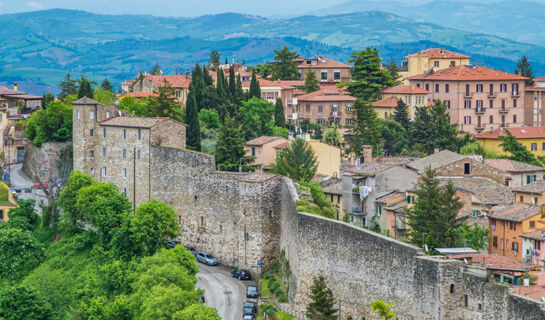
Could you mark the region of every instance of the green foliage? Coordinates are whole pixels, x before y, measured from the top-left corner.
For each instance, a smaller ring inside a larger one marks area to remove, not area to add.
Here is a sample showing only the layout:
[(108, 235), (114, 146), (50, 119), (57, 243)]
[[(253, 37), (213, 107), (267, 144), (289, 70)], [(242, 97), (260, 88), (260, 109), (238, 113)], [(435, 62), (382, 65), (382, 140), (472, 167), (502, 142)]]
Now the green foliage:
[(275, 107), (272, 103), (262, 100), (262, 99), (254, 97), (243, 103), (241, 107), (241, 111), (243, 115), (243, 125), (245, 137), (246, 140), (250, 140), (262, 136), (271, 136), (273, 133), (274, 124), (273, 115)]
[(93, 93), (93, 91), (91, 87), (91, 83), (87, 78), (82, 75), (80, 80), (78, 80), (78, 90), (77, 94), (78, 98), (79, 99), (83, 97), (87, 97), (92, 99), (94, 98)]
[(58, 95), (59, 99), (63, 100), (69, 95), (76, 95), (77, 97), (78, 91), (78, 85), (76, 80), (72, 79), (70, 73), (67, 73), (64, 79), (59, 83), (59, 87), (61, 90), (60, 94)]
[(508, 129), (505, 129), (506, 135), (504, 136), (499, 136), (502, 141), (501, 145), (503, 151), (511, 155), (505, 157), (513, 160), (530, 164), (538, 166), (542, 166), (541, 165), (540, 161), (536, 158), (534, 154), (527, 150), (527, 148), (517, 141), (517, 139), (512, 135)]
[(333, 320), (337, 319), (337, 309), (335, 309), (335, 300), (333, 296), (332, 292), (327, 286), (324, 276), (314, 277), (313, 283), (311, 287), (311, 293), (309, 296), (311, 302), (308, 304), (306, 312), (307, 317), (318, 320)]
[(201, 109), (198, 114), (198, 118), (201, 129), (202, 131), (202, 128), (213, 129), (219, 129), (221, 125), (219, 116), (217, 110), (213, 109)]
[[(186, 123), (188, 126), (186, 130), (186, 144), (189, 149), (197, 151), (201, 151), (200, 130), (200, 126), (198, 117), (199, 113), (197, 104), (196, 95), (195, 89), (197, 85), (192, 83), (190, 85), (189, 92), (187, 97), (186, 108), (187, 115), (186, 116)], [(193, 73), (196, 74), (195, 70)]]
[(293, 60), (299, 57), (298, 53), (295, 51), (290, 51), (288, 47), (285, 46), (282, 50), (274, 50), (275, 54), (274, 61), (272, 65), (272, 78), (275, 80), (298, 80), (298, 73), (296, 69), (298, 63)]
[(49, 104), (48, 109), (39, 109), (27, 120), (27, 124), (25, 130), (25, 135), (35, 146), (40, 147), (45, 142), (60, 142), (72, 140), (72, 106), (58, 101), (54, 101)]
[(184, 122), (184, 115), (182, 109), (175, 96), (175, 91), (172, 87), (168, 81), (164, 80), (161, 86), (159, 86), (154, 92), (156, 95), (148, 98), (149, 103), (148, 106), (149, 111), (148, 115), (151, 117), (167, 117), (175, 120), (180, 122)]
[(17, 201), (18, 207), (14, 208), (9, 211), (9, 216), (10, 220), (8, 221), (8, 225), (13, 225), (14, 222), (20, 219), (25, 222), (23, 224), (27, 228), (19, 228), (23, 230), (28, 230), (30, 231), (36, 228), (38, 223), (38, 216), (36, 212), (34, 207), (36, 202), (32, 199), (24, 200), (26, 199), (20, 199)]
[(9, 320), (49, 320), (52, 312), (51, 307), (42, 297), (30, 288), (23, 286), (15, 286), (0, 289), (0, 319)]
[(392, 56), (390, 60), (391, 61), (387, 64), (386, 68), (393, 82), (393, 85), (399, 85), (403, 82), (399, 73), (400, 70), (399, 67), (394, 60)]
[(489, 243), (489, 238), (488, 236), (489, 232), (489, 228), (485, 227), (481, 227), (476, 224), (470, 226), (467, 222), (463, 222), (461, 226), (454, 230), (457, 235), (457, 240), (456, 247), (466, 247), (468, 246), (476, 250), (484, 250), (488, 249)]
[(409, 143), (406, 132), (402, 125), (396, 121), (386, 120), (380, 120), (381, 125), (380, 130), (381, 135), (384, 140), (384, 155), (389, 156), (398, 155), (409, 148)]
[(287, 139), (289, 135), (289, 131), (287, 128), (281, 127), (275, 127), (277, 126), (273, 127), (273, 136), (277, 136), (286, 138)]
[(531, 86), (535, 83), (533, 82), (534, 76), (534, 74), (531, 66), (526, 56), (524, 55), (523, 55), (518, 62), (514, 71), (515, 74), (519, 74), (522, 76), (529, 78), (526, 82), (526, 86)]
[(98, 102), (105, 105), (113, 105), (117, 100), (117, 98), (113, 91), (103, 89), (102, 87), (96, 87), (94, 88), (93, 89), (93, 98)]
[(467, 216), (459, 217), (458, 212), (464, 205), (455, 194), (456, 192), (451, 182), (447, 183), (444, 187), (440, 187), (440, 182), (436, 177), (436, 172), (428, 168), (417, 183), (415, 191), (417, 199), (416, 199), (413, 207), (409, 208), (406, 212), (408, 223), (411, 229), (409, 234), (411, 243), (424, 247), (423, 242), (424, 238), (429, 250), (433, 250), (438, 247), (443, 248), (454, 247), (458, 239), (457, 230), (467, 218)]
[(334, 206), (332, 202), (327, 199), (319, 183), (310, 181), (312, 182), (303, 182), (301, 187), (309, 191), (312, 199), (312, 203), (306, 200), (300, 200), (296, 202), (297, 207), (298, 211), (317, 215), (332, 219), (336, 219), (337, 215), (337, 211)]
[(208, 64), (211, 69), (214, 70), (220, 65), (220, 61), (221, 57), (220, 53), (216, 50), (212, 50), (210, 54), (210, 57), (208, 61)]
[(77, 206), (77, 195), (80, 189), (91, 185), (95, 182), (91, 175), (77, 171), (71, 173), (67, 184), (60, 193), (58, 204), (63, 210), (62, 218), (72, 231), (79, 231), (83, 226), (80, 224), (83, 218), (82, 213)]
[(158, 63), (156, 63), (149, 71), (150, 74), (153, 75), (161, 75), (162, 73), (161, 67), (160, 67)]
[(0, 183), (0, 202), (4, 202), (5, 203), (9, 202), (9, 195), (10, 191), (8, 186), (4, 183)]
[(168, 238), (176, 238), (179, 234), (178, 217), (172, 208), (161, 202), (152, 199), (151, 201), (141, 204), (136, 210), (135, 215), (131, 218), (130, 229), (134, 242), (142, 245), (146, 254), (151, 255), (155, 253), (160, 248), (164, 246)]
[(36, 267), (40, 264), (44, 256), (44, 250), (40, 243), (35, 239), (30, 231), (25, 231), (16, 228), (12, 228), (7, 226), (0, 227), (0, 279), (17, 280), (25, 276)]
[(363, 102), (362, 100), (357, 100), (354, 106), (355, 111), (350, 129), (351, 135), (348, 140), (348, 149), (358, 155), (362, 154), (363, 146), (365, 145), (369, 145), (373, 147), (374, 154), (379, 154), (381, 146), (383, 140), (381, 134), (380, 122), (374, 109), (371, 104)]
[(249, 164), (255, 159), (252, 157), (246, 157), (244, 149), (245, 141), (242, 130), (242, 125), (237, 125), (236, 120), (230, 117), (226, 117), (223, 126), (220, 131), (216, 148), (216, 162), (218, 166), (218, 169), (228, 171), (238, 171), (241, 165), (243, 171), (252, 171), (256, 169)]
[(276, 100), (275, 107), (274, 118), (275, 126), (278, 127), (282, 128), (286, 127), (286, 124), (284, 114), (284, 107), (281, 98), (277, 98)]
[(112, 84), (106, 77), (101, 84), (101, 86), (100, 86), (102, 90), (109, 91), (113, 93), (114, 89)]
[(254, 72), (252, 74), (249, 91), (249, 97), (250, 99), (253, 98), (261, 99), (261, 92), (260, 85)]
[(316, 74), (309, 68), (306, 73), (304, 88), (304, 91), (307, 93), (318, 91), (320, 89), (318, 81), (316, 77)]
[(55, 100), (55, 96), (50, 92), (47, 92), (46, 94), (45, 92), (42, 98), (42, 108), (47, 108), (47, 107), (51, 102)]
[(391, 319), (397, 316), (396, 315), (396, 314), (391, 312), (390, 310), (393, 306), (395, 302), (391, 302), (387, 304), (382, 300), (378, 299), (373, 301), (371, 305), (371, 311), (381, 317), (385, 319)]
[(272, 166), (271, 171), (278, 174), (284, 175), (296, 181), (311, 181), (315, 176), (318, 166), (316, 157), (310, 145), (300, 138), (296, 138), (287, 148), (281, 150), (276, 159), (275, 162)]
[(405, 130), (407, 132), (409, 132), (411, 125), (409, 118), (409, 114), (407, 105), (404, 103), (402, 99), (399, 99), (396, 107), (393, 114), (393, 120), (400, 124)]
[(181, 311), (175, 312), (173, 319), (176, 320), (222, 320), (215, 309), (211, 307), (205, 305), (197, 304), (193, 304)]
[(486, 158), (490, 158), (490, 159), (499, 157), (495, 150), (489, 149), (476, 142), (468, 142), (461, 148), (459, 153), (465, 155), (474, 155), (472, 154), (484, 156), (482, 157)]
[(127, 95), (121, 98), (118, 105), (118, 108), (126, 111), (130, 114), (140, 117), (146, 117), (150, 116), (149, 107), (149, 99), (138, 99)]
[(342, 86), (348, 86), (352, 96), (356, 97), (364, 102), (369, 102), (377, 100), (380, 98), (380, 90), (384, 87), (391, 87), (396, 83), (391, 77), (388, 71), (381, 69), (381, 59), (378, 54), (378, 50), (374, 48), (368, 47), (366, 50), (353, 53), (349, 62), (353, 64), (350, 70), (352, 78), (352, 82), (346, 82), (339, 84)]
[(341, 138), (340, 134), (338, 130), (338, 126), (336, 122), (332, 122), (326, 130), (322, 138), (322, 141), (326, 143), (340, 147), (341, 139)]

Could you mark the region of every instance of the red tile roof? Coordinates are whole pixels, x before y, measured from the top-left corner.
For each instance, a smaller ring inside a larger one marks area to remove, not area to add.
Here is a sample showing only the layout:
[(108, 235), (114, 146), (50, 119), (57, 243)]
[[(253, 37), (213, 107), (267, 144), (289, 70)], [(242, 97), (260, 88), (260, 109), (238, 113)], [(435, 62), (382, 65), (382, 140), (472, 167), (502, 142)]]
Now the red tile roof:
[(399, 99), (396, 97), (390, 97), (388, 98), (372, 102), (372, 106), (375, 107), (396, 107), (398, 103)]
[(168, 81), (173, 88), (189, 88), (189, 85), (191, 81), (186, 75), (149, 75), (149, 74), (145, 76), (151, 81), (158, 87), (163, 86), (165, 80)]
[(445, 59), (469, 59), (470, 57), (471, 56), (464, 55), (446, 50), (441, 48), (432, 48), (424, 50), (423, 50), (417, 53), (409, 55), (410, 56), (428, 56), (429, 58), (438, 59), (444, 58)]
[(521, 76), (480, 66), (472, 65), (467, 66), (458, 66), (439, 70), (433, 73), (414, 76), (407, 78), (410, 80), (435, 80), (458, 81), (478, 81), (511, 80), (526, 80), (529, 78)]
[[(273, 81), (260, 78), (258, 78), (258, 83), (259, 81), (260, 88), (275, 87), (279, 87), (283, 89), (294, 89), (294, 86), (285, 84), (283, 81)], [(242, 87), (250, 87), (250, 82), (242, 82)]]
[(289, 143), (289, 141), (285, 141), (285, 142), (279, 144), (273, 147), (275, 149), (284, 149), (288, 147)]
[(537, 81), (545, 81), (545, 75), (544, 77), (535, 78), (532, 80)]
[(396, 86), (381, 90), (381, 93), (398, 94), (430, 94), (430, 92), (421, 88), (419, 88), (415, 86), (397, 85), (399, 86)]
[(246, 145), (251, 146), (261, 146), (268, 143), (281, 139), (282, 140), (286, 140), (285, 138), (276, 136), (261, 136), (259, 137), (254, 139), (247, 142)]
[(484, 132), (480, 134), (475, 135), (475, 139), (497, 139), (501, 136), (506, 136), (507, 134), (505, 131), (507, 130), (514, 136), (518, 139), (526, 139), (545, 138), (545, 126), (538, 127), (516, 127), (502, 128), (498, 128), (492, 131)]
[(122, 86), (129, 86), (133, 84), (136, 80), (132, 79), (134, 80), (128, 80), (121, 83)]
[(298, 101), (325, 101), (338, 102), (336, 101), (343, 102), (352, 102), (358, 99), (352, 96), (351, 96), (346, 92), (334, 87), (330, 87), (332, 88), (327, 88), (317, 91), (302, 95), (297, 97)]
[(153, 92), (129, 92), (124, 95), (129, 96), (136, 98), (140, 98), (153, 96), (157, 96), (157, 94)]
[[(301, 61), (301, 59), (302, 59), (302, 63), (298, 66), (295, 68), (300, 69), (305, 69), (312, 68), (310, 69), (332, 68), (337, 68), (341, 69), (343, 68), (345, 69), (350, 68), (350, 65), (339, 62), (319, 56), (315, 56), (311, 58), (305, 58), (297, 59), (295, 60), (297, 61)], [(317, 64), (306, 64), (306, 60), (317, 60)]]
[(533, 266), (525, 265), (521, 261), (507, 257), (498, 255), (479, 252), (479, 253), (453, 254), (449, 254), (445, 255), (451, 258), (460, 260), (464, 259), (469, 260), (472, 262), (478, 262), (482, 263), (486, 266), (490, 265), (494, 269), (519, 269), (517, 270), (526, 269), (531, 269)]
[(521, 222), (526, 220), (537, 215), (541, 215), (541, 207), (523, 203), (516, 203), (511, 205), (499, 205), (492, 208), (492, 212), (489, 216), (495, 219), (508, 221)]

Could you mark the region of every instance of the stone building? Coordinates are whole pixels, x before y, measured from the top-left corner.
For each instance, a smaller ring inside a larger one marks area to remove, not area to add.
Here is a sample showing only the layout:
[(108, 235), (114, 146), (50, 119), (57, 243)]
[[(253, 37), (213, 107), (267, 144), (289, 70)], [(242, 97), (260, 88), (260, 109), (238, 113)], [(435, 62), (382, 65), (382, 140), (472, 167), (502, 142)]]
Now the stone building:
[(174, 90), (174, 95), (181, 104), (185, 105), (189, 90), (189, 86), (191, 82), (191, 78), (188, 74), (184, 75), (156, 75), (146, 74), (145, 76), (139, 77), (131, 82), (125, 82), (123, 86), (127, 88), (129, 92), (151, 93), (155, 91), (166, 84), (170, 85)]
[(320, 85), (335, 85), (340, 82), (350, 81), (351, 77), (350, 72), (350, 65), (339, 62), (319, 56), (315, 56), (310, 58), (299, 58), (295, 60), (300, 63), (296, 68), (299, 74), (299, 80), (305, 80), (308, 69), (315, 73), (316, 79), (319, 81)]
[(313, 123), (326, 126), (330, 123), (335, 122), (343, 126), (351, 124), (353, 105), (357, 99), (341, 89), (325, 87), (320, 90), (302, 95), (296, 98), (297, 104), (288, 109), (288, 116), (287, 118), (289, 122), (299, 124), (304, 118)]
[(430, 48), (407, 56), (400, 70), (400, 75), (404, 80), (404, 84), (409, 85), (407, 78), (418, 75), (446, 68), (470, 64), (470, 58), (469, 56), (457, 53), (441, 48)]
[(545, 126), (545, 77), (542, 77), (534, 79), (534, 85), (525, 88), (526, 92), (525, 97), (525, 125), (530, 126)]

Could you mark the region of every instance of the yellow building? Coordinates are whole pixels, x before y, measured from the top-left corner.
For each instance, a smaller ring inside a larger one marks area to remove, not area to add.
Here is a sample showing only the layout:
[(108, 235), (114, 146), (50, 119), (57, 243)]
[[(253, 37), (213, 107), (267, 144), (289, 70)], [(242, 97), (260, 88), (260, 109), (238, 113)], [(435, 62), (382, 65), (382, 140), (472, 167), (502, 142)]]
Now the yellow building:
[(505, 136), (507, 135), (506, 131), (509, 131), (518, 141), (520, 143), (536, 156), (545, 156), (545, 126), (539, 127), (513, 127), (501, 128), (475, 135), (476, 141), (486, 149), (494, 151), (500, 155), (504, 155), (505, 153), (500, 145), (502, 142), (500, 136)]
[(326, 199), (327, 199), (333, 203), (338, 212), (337, 216), (337, 220), (341, 220), (342, 221), (344, 216), (344, 212), (342, 206), (342, 182), (337, 182), (323, 187), (324, 195), (325, 193)]
[(439, 70), (451, 67), (470, 64), (470, 57), (468, 56), (449, 51), (441, 48), (430, 48), (407, 56), (403, 64), (400, 75), (404, 80), (404, 84), (408, 85), (410, 83), (406, 79), (410, 77), (423, 74), (428, 72), (431, 70)]
[(5, 222), (9, 221), (9, 218), (8, 213), (12, 208), (16, 208), (17, 204), (12, 195), (7, 185), (1, 182), (0, 183), (0, 222)]
[(307, 143), (310, 145), (314, 152), (317, 159), (318, 165), (317, 174), (319, 174), (327, 176), (340, 177), (341, 155), (341, 149), (338, 147), (324, 142), (319, 140), (313, 140), (307, 139)]
[(430, 92), (421, 88), (414, 86), (401, 85), (381, 90), (382, 100), (376, 101), (372, 103), (375, 110), (380, 118), (385, 119), (392, 115), (400, 99), (407, 105), (410, 120), (414, 120), (415, 113), (417, 107), (427, 106)]

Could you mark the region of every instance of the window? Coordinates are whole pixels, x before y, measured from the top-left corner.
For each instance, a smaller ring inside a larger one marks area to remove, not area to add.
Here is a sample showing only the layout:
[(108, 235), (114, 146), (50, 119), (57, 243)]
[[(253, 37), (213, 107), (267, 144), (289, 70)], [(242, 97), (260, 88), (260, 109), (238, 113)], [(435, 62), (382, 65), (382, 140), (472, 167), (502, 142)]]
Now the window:
[(439, 67), (439, 61), (434, 61), (434, 67)]
[(452, 284), (450, 286), (450, 294), (454, 294), (455, 292), (455, 286), (456, 285)]
[(496, 248), (498, 247), (498, 240), (497, 236), (493, 236), (493, 247)]
[(203, 216), (201, 216), (200, 219), (200, 226), (203, 227), (205, 226), (205, 221)]
[(489, 108), (493, 108), (494, 102), (493, 100), (489, 100)]
[(106, 132), (106, 128), (103, 128), (103, 138), (106, 138), (107, 137)]
[(495, 85), (491, 84), (489, 86), (489, 92), (491, 96), (494, 92), (494, 86)]
[(470, 85), (468, 84), (466, 84), (465, 93), (466, 91), (466, 96), (469, 96), (470, 94)]
[(255, 147), (253, 147), (252, 146), (251, 151), (252, 156), (255, 156), (256, 152), (255, 151)]
[(464, 119), (464, 124), (468, 125), (471, 124), (471, 116), (465, 116)]
[(142, 136), (141, 135), (141, 129), (138, 129), (138, 140), (141, 140)]
[(107, 176), (107, 169), (108, 168), (104, 167), (102, 169), (102, 176), (105, 177)]
[(94, 129), (90, 129), (90, 136), (93, 137), (94, 135)]
[(450, 100), (445, 100), (444, 103), (447, 109), (450, 109)]
[(4, 220), (4, 210), (0, 210), (0, 220)]
[(449, 84), (445, 84), (445, 92), (448, 93), (449, 93)]
[(327, 80), (327, 72), (323, 72), (322, 70), (321, 75), (321, 79), (322, 81)]
[(545, 142), (543, 142), (542, 145), (542, 150), (544, 150), (545, 152)]
[(346, 125), (351, 125), (352, 121), (352, 119), (346, 119), (345, 121)]
[(505, 99), (502, 99), (501, 101), (501, 105), (502, 109), (505, 109), (505, 104), (506, 106), (505, 101)]
[(504, 125), (505, 125), (505, 115), (502, 115), (501, 118), (501, 124)]
[(137, 160), (140, 160), (141, 156), (140, 150), (137, 150)]
[(500, 92), (505, 93), (503, 92), (507, 92), (507, 84), (500, 84)]
[(537, 149), (537, 143), (531, 143), (531, 151), (536, 151)]
[(531, 228), (535, 228), (535, 221), (530, 221), (529, 224), (530, 229)]
[(512, 250), (514, 255), (516, 256), (518, 252), (518, 242), (512, 242)]
[(466, 294), (464, 294), (464, 307), (468, 307), (468, 295)]
[(332, 193), (330, 196), (331, 201), (330, 199), (330, 201), (333, 202), (334, 201), (334, 197)]
[(347, 108), (347, 112), (352, 112), (352, 105), (348, 105)]
[(513, 83), (512, 86), (512, 94), (514, 95), (518, 95), (518, 85), (517, 83)]
[[(513, 123), (517, 123), (517, 115), (513, 115)], [(537, 150), (537, 147), (536, 148)]]
[(425, 90), (429, 91), (429, 85), (427, 82), (425, 85)]
[(471, 100), (465, 100), (464, 103), (464, 108), (466, 109), (470, 109), (471, 107)]
[(439, 84), (435, 84), (435, 92), (438, 93), (439, 91)]
[(318, 107), (318, 113), (322, 113), (323, 111), (323, 107), (324, 106), (320, 105)]
[(104, 158), (106, 157), (106, 147), (103, 147), (102, 149), (102, 153)]
[(90, 170), (90, 174), (94, 174), (94, 168), (91, 168)]
[(123, 139), (126, 139), (126, 129), (123, 129)]
[(476, 102), (476, 106), (478, 110), (482, 110), (483, 104), (483, 100), (477, 100)]
[(513, 108), (516, 108), (517, 106), (517, 99), (513, 99)]
[(334, 71), (334, 79), (335, 81), (339, 81), (341, 77), (341, 76), (340, 72), (336, 71), (335, 73)]
[(77, 120), (80, 120), (81, 119), (80, 115), (80, 111), (78, 109), (77, 114)]
[(420, 85), (422, 84), (418, 83), (415, 85), (419, 88), (422, 86)]
[(123, 193), (122, 191), (123, 195), (125, 195), (126, 197), (127, 193), (127, 189), (125, 186), (123, 189)]
[(126, 178), (127, 178), (127, 169), (125, 168), (123, 168), (123, 177)]
[(95, 116), (95, 115), (94, 111), (90, 111), (90, 119), (93, 120), (94, 120)]
[(493, 124), (493, 115), (490, 115), (489, 118), (490, 124)]
[(450, 61), (450, 66), (454, 67), (456, 64), (456, 62), (454, 61)]
[(324, 125), (324, 119), (322, 118), (317, 118), (317, 124), (320, 125)]
[(521, 195), (519, 199), (520, 199), (519, 202), (523, 202), (524, 201), (524, 197)]
[(110, 118), (110, 112), (106, 112), (106, 118)]
[(464, 174), (465, 174), (469, 175), (470, 173), (470, 163), (464, 163)]
[(310, 106), (308, 103), (306, 106), (306, 112), (310, 112)]
[(481, 84), (477, 84), (476, 87), (476, 92), (478, 93), (482, 93), (483, 91), (483, 85)]
[(122, 152), (123, 156), (123, 159), (126, 159), (127, 157), (127, 150), (125, 149), (124, 148)]

